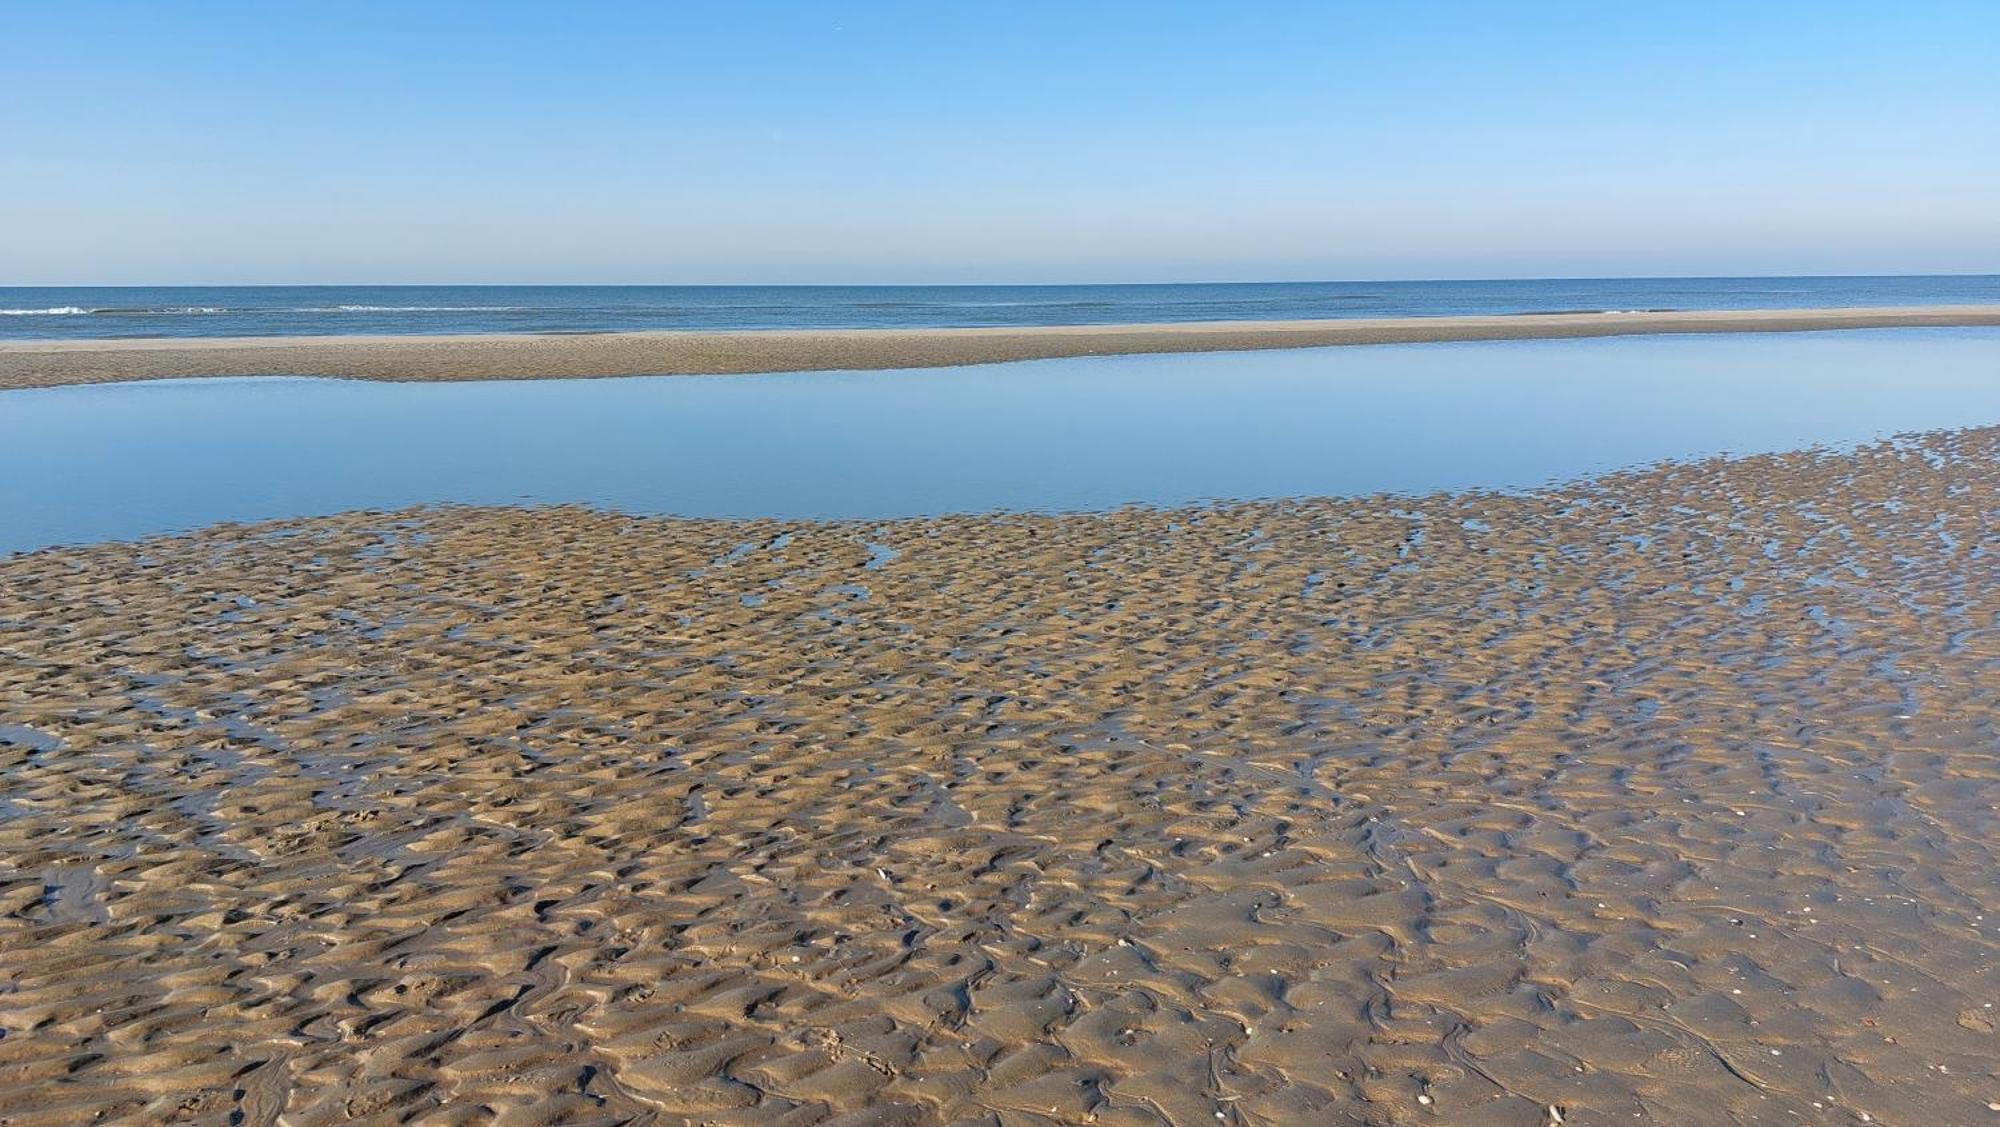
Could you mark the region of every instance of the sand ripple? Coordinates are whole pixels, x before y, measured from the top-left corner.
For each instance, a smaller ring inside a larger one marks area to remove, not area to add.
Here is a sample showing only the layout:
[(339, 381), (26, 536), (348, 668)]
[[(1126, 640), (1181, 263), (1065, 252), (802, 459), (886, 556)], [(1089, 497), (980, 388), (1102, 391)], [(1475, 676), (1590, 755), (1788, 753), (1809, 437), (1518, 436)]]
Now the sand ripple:
[(937, 1124), (1830, 1122), (1985, 1123), (2000, 1095), (2000, 775), (1993, 707), (2000, 634), (1993, 514), (2000, 431), (1888, 443), (1846, 456), (1796, 455), (1668, 467), (1529, 498), (1476, 495), (1239, 505), (1206, 510), (814, 526), (640, 519), (565, 509), (363, 513), (0, 561), (0, 1122)]

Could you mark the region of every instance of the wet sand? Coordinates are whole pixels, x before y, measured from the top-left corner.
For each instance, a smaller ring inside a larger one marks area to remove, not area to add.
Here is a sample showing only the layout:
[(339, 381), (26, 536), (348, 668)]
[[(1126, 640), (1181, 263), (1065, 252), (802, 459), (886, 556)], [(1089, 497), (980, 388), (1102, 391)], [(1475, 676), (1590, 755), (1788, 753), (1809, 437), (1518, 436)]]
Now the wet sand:
[(0, 574), (0, 1122), (845, 1124), (1986, 1123), (2000, 1099), (2000, 731), (2000, 566), (1994, 529), (2000, 429), (1929, 436), (1840, 456), (1788, 455), (1663, 467), (1530, 496), (1468, 494), (866, 524), (725, 523), (516, 508), (362, 513), (16, 556)]
[(915, 368), (1100, 354), (1224, 351), (1389, 343), (1583, 337), (1669, 333), (1771, 332), (1872, 328), (2000, 325), (2000, 306), (1940, 306), (1934, 307), (1630, 312), (1258, 322), (1227, 322), (905, 330), (859, 330), (508, 335), (191, 338), (120, 340), (0, 341), (0, 389), (166, 378), (283, 374), (401, 381), (572, 378), (636, 375)]

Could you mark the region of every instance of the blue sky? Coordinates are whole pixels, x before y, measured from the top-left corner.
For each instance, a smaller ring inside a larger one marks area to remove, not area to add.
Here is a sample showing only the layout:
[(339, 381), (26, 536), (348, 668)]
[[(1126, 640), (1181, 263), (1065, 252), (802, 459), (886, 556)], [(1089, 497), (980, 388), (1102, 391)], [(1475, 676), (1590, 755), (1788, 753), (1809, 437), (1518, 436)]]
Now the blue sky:
[(2000, 3), (1828, 3), (912, 4), (10, 4), (0, 44), (0, 284), (339, 282), (800, 282), (1105, 281), (1787, 273), (2000, 272)]

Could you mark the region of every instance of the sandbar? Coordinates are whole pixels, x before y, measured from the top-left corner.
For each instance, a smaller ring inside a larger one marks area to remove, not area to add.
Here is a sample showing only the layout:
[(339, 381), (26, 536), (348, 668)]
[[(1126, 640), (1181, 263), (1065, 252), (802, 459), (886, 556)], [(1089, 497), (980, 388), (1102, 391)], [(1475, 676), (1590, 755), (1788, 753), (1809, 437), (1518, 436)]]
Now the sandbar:
[(367, 336), (106, 339), (0, 342), (0, 389), (185, 377), (284, 375), (403, 381), (441, 381), (917, 368), (1089, 355), (1223, 351), (1421, 342), (1590, 337), (1643, 334), (1809, 331), (1845, 329), (2000, 325), (2000, 306), (1917, 307), (1672, 311), (978, 328)]

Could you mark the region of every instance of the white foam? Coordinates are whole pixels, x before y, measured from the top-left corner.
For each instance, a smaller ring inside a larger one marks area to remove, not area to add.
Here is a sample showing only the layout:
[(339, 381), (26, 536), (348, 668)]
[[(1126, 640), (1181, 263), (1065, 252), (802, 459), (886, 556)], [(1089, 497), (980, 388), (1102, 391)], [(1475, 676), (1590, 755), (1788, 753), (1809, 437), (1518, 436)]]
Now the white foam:
[(88, 314), (89, 310), (73, 306), (64, 306), (34, 309), (22, 308), (10, 308), (0, 309), (0, 315), (15, 316), (42, 316), (75, 315)]
[(331, 307), (300, 307), (289, 312), (318, 313), (397, 312), (483, 312), (516, 311), (522, 307), (508, 306), (392, 306), (345, 304)]
[(98, 315), (135, 316), (149, 316), (226, 313), (231, 311), (224, 307), (185, 306), (183, 307), (100, 307), (77, 311)]

